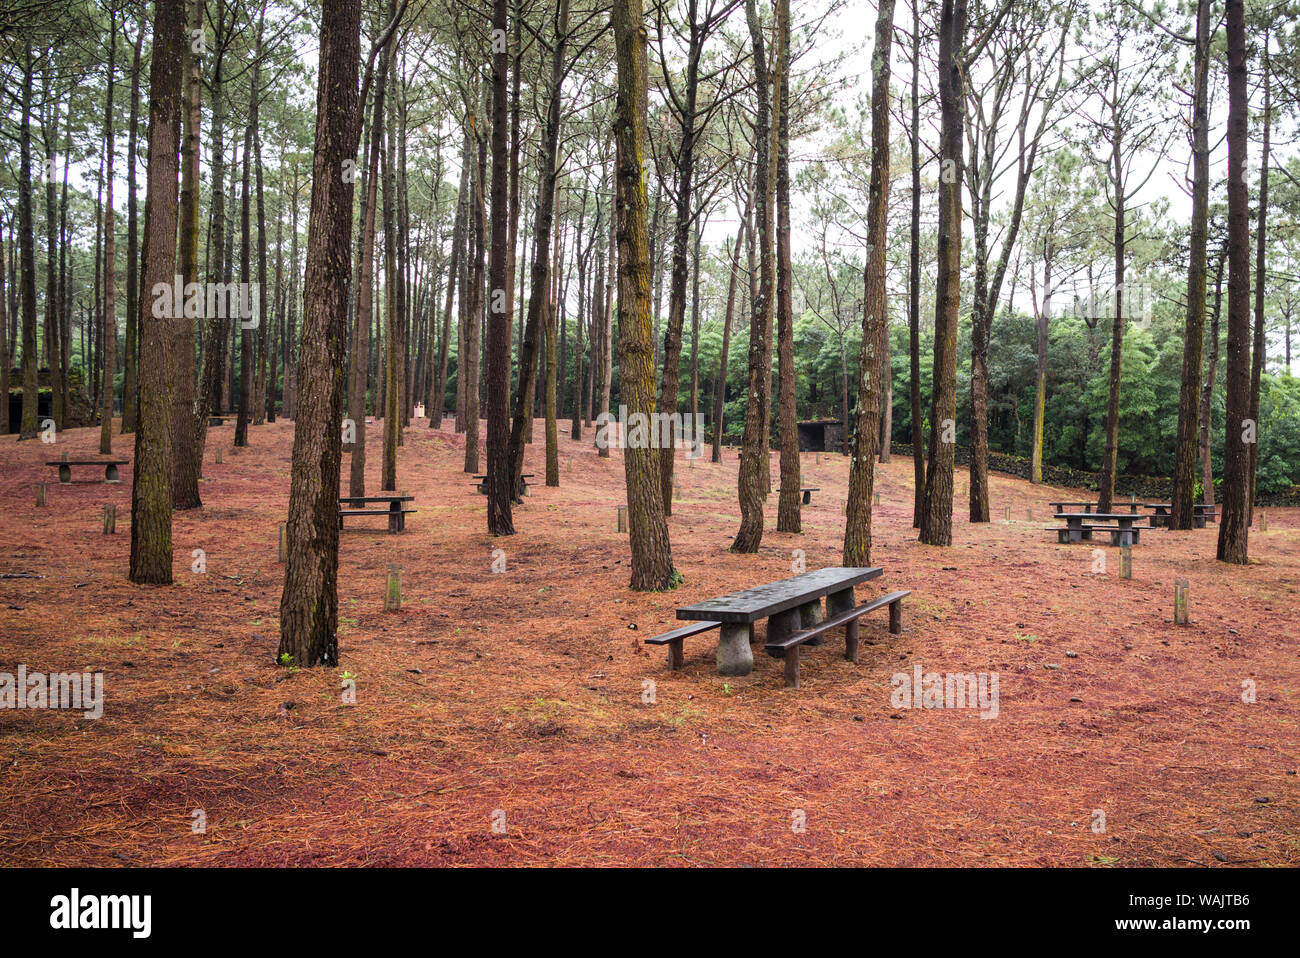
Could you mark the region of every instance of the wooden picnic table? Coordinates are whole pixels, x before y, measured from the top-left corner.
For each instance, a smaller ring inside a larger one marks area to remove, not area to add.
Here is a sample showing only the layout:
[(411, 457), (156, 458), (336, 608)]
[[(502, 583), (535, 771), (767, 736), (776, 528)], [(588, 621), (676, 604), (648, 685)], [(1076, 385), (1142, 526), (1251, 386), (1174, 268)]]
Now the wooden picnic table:
[[(1153, 510), (1153, 514), (1149, 517), (1151, 527), (1169, 527), (1171, 523), (1172, 503), (1145, 503), (1145, 507)], [(1193, 503), (1195, 528), (1205, 528), (1207, 519), (1214, 519), (1217, 515), (1215, 506), (1199, 503)]]
[[(403, 504), (414, 500), (414, 496), (402, 494), (389, 494), (376, 496), (354, 497), (339, 497), (339, 528), (343, 529), (343, 516), (372, 515), (388, 515), (388, 531), (395, 534), (404, 530), (404, 519), (406, 514), (413, 513), (417, 510), (405, 508)], [(368, 503), (388, 503), (387, 509), (366, 509), (362, 508), (344, 509), (344, 505), (359, 506)]]
[(852, 609), (855, 603), (854, 587), (883, 575), (881, 567), (827, 567), (744, 590), (720, 596), (678, 609), (675, 615), (678, 619), (721, 623), (717, 652), (717, 672), (724, 675), (748, 675), (753, 669), (753, 658), (750, 644), (753, 639), (753, 624), (760, 619), (768, 619), (767, 642), (775, 642), (822, 620), (821, 599), (827, 597), (826, 614), (830, 615)]
[(101, 466), (105, 468), (105, 483), (115, 483), (120, 481), (117, 466), (129, 464), (129, 459), (97, 460), (69, 460), (65, 458), (58, 461), (47, 461), (46, 466), (59, 466), (59, 478), (61, 484), (71, 484), (71, 466)]
[[(1084, 541), (1091, 541), (1095, 526), (1090, 523), (1108, 524), (1114, 522), (1116, 528), (1110, 529), (1112, 545), (1131, 545), (1140, 542), (1140, 528), (1134, 524), (1148, 517), (1132, 513), (1098, 513), (1086, 512), (1080, 513), (1058, 512), (1055, 517), (1066, 521), (1067, 525), (1066, 529), (1056, 529), (1059, 541), (1073, 543)], [(1091, 524), (1085, 525), (1085, 520)]]
[[(476, 484), (476, 489), (479, 494), (483, 495), (487, 494), (487, 475), (478, 475), (474, 477)], [(519, 491), (520, 495), (527, 495), (529, 484), (527, 480), (534, 478), (536, 474), (521, 474), (520, 479), (520, 483), (521, 487)]]

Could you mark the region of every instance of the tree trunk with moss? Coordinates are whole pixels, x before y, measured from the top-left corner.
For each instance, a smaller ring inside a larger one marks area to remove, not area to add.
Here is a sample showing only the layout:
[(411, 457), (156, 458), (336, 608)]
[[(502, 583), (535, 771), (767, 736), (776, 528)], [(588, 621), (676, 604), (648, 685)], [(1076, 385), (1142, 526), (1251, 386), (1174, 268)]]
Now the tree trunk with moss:
[[(174, 371), (171, 358), (173, 334), (171, 317), (155, 317), (150, 297), (141, 297), (138, 325), (140, 340), (139, 420), (134, 442), (129, 580), (136, 583), (168, 584), (172, 583), (172, 426)], [(185, 12), (182, 0), (155, 0), (150, 82), (150, 111), (143, 261), (143, 290), (152, 291), (157, 284), (173, 284), (176, 254), (178, 158), (182, 100), (182, 69), (185, 40)]]
[(647, 38), (641, 0), (614, 0), (613, 19), (618, 76), (615, 119), (617, 154), (616, 212), (618, 217), (619, 351), (622, 397), (631, 417), (645, 417), (644, 443), (629, 435), (624, 457), (632, 567), (631, 588), (640, 592), (673, 589), (679, 580), (673, 565), (667, 524), (663, 509), (656, 453), (647, 440), (655, 409), (654, 388), (654, 347), (651, 316), (651, 280), (645, 171), (647, 108)]

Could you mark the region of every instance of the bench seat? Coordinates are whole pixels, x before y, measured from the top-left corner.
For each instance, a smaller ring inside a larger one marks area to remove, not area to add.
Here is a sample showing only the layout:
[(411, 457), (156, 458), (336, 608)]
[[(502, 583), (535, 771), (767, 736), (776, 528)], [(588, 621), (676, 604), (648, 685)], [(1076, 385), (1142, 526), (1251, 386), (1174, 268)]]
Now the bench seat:
[(902, 599), (911, 594), (910, 589), (890, 593), (844, 611), (831, 615), (815, 626), (766, 642), (765, 649), (769, 655), (785, 660), (785, 687), (799, 688), (799, 668), (800, 646), (841, 625), (847, 626), (845, 659), (856, 663), (858, 656), (858, 620), (861, 616), (884, 606), (889, 606), (889, 633), (898, 635), (902, 630), (901, 609)]
[(802, 499), (802, 504), (810, 504), (811, 496), (811, 492), (820, 491), (820, 487), (801, 487)]
[(644, 643), (650, 645), (669, 645), (669, 664), (671, 669), (678, 670), (682, 667), (684, 659), (682, 643), (684, 638), (706, 632), (720, 627), (722, 622), (705, 620), (645, 639)]

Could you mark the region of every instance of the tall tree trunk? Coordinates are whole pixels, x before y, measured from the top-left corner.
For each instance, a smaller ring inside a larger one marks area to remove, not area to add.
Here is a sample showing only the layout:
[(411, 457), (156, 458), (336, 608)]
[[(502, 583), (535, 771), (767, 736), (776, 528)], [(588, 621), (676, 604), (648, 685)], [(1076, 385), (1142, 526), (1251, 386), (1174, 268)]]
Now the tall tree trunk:
[(441, 428), (444, 414), (451, 322), (458, 270), (464, 254), (468, 200), (468, 165), (471, 140), (466, 132), (462, 153), (456, 213), (454, 218), (451, 245), (451, 255), (446, 273), (447, 287), (441, 335), (439, 339), (436, 384), (430, 400), (429, 419), (430, 428)]
[[(1250, 395), (1250, 419), (1258, 431), (1262, 376), (1266, 368), (1267, 352), (1265, 305), (1266, 279), (1266, 247), (1271, 114), (1272, 110), (1270, 64), (1268, 49), (1269, 31), (1266, 27), (1264, 34), (1262, 62), (1264, 97), (1260, 184), (1259, 191), (1258, 222), (1256, 231), (1255, 300)], [(1258, 434), (1249, 446), (1249, 476), (1247, 525), (1253, 525), (1253, 509), (1255, 500), (1258, 458)]]
[[(106, 164), (106, 200), (105, 215), (103, 333), (104, 350), (100, 441), (99, 452), (108, 456), (112, 451), (112, 427), (117, 331), (115, 294), (116, 280), (115, 243), (115, 211), (113, 201), (115, 138), (113, 123), (116, 41), (117, 32), (116, 9), (110, 5), (109, 14), (109, 54), (105, 100), (104, 133)], [(47, 299), (47, 326), (57, 327), (53, 306), (55, 297), (50, 295)], [(54, 290), (53, 257), (51, 253), (49, 289)], [(57, 369), (57, 360), (52, 356), (50, 364), (52, 371)], [(52, 209), (53, 193), (51, 176), (51, 187), (48, 191)]]
[(552, 54), (548, 105), (539, 158), (537, 211), (535, 216), (530, 284), (525, 330), (519, 355), (519, 387), (511, 430), (510, 451), (516, 493), (521, 481), (526, 441), (530, 438), (533, 400), (537, 375), (539, 340), (544, 334), (549, 304), (551, 231), (553, 227), (565, 49), (568, 33), (569, 0), (559, 0), (554, 10), (551, 50)]
[(1218, 560), (1245, 565), (1248, 561), (1250, 445), (1256, 438), (1255, 423), (1251, 423), (1250, 290), (1248, 199), (1245, 177), (1247, 160), (1248, 78), (1243, 0), (1226, 0), (1226, 30), (1229, 90), (1228, 117), (1228, 322), (1226, 376), (1226, 430), (1224, 448), (1223, 502), (1217, 549)]
[[(512, 278), (508, 252), (510, 221), (508, 78), (508, 53), (503, 45), (494, 50), (492, 61), (492, 128), (491, 233), (489, 271), (489, 298), (487, 352), (487, 508), (488, 530), (492, 536), (514, 534), (511, 505), (514, 490), (510, 456), (510, 413), (509, 404), (512, 324), (511, 299), (508, 288)], [(493, 28), (503, 37), (507, 28), (507, 0), (493, 0)]]
[[(202, 506), (199, 484), (205, 443), (202, 438), (207, 422), (196, 419), (195, 398), (195, 354), (193, 317), (187, 308), (173, 310), (172, 333), (172, 359), (175, 371), (172, 420), (173, 474), (173, 508), (181, 510)], [(181, 166), (179, 268), (183, 290), (198, 280), (199, 193), (200, 188), (201, 62), (193, 42), (186, 44), (183, 68), (183, 125), (181, 147)], [(202, 29), (203, 6), (200, 0), (187, 0), (188, 33)], [(206, 328), (208, 351), (212, 353), (214, 325)], [(211, 323), (211, 317), (204, 317), (202, 322)]]
[(462, 362), (465, 391), (465, 415), (466, 439), (464, 471), (473, 474), (480, 469), (480, 402), (480, 360), (483, 318), (482, 302), (485, 274), (485, 231), (484, 180), (486, 176), (486, 160), (487, 138), (478, 133), (478, 159), (471, 197), (471, 232), (474, 255), (471, 262), (469, 293), (467, 300), (467, 335)]
[[(614, 0), (613, 17), (617, 66), (615, 133), (617, 148), (616, 208), (618, 217), (619, 311), (621, 394), (630, 416), (645, 417), (645, 422), (654, 423), (654, 350), (651, 317), (651, 273), (648, 255), (647, 194), (645, 175), (648, 67), (642, 0)], [(640, 592), (674, 589), (680, 579), (674, 569), (654, 450), (648, 444), (628, 442), (624, 454), (631, 554), (631, 588)]]
[[(170, 317), (157, 315), (142, 295), (138, 323), (140, 341), (139, 374), (139, 420), (134, 443), (131, 530), (130, 581), (141, 584), (170, 584), (172, 580), (172, 390), (174, 386)], [(156, 287), (173, 283), (176, 251), (179, 133), (182, 109), (182, 79), (185, 39), (185, 12), (183, 0), (155, 0), (150, 82), (150, 114), (143, 261), (143, 287), (154, 299)]]
[(1108, 389), (1108, 400), (1105, 424), (1105, 443), (1099, 493), (1098, 511), (1104, 513), (1111, 512), (1115, 489), (1119, 438), (1119, 412), (1122, 371), (1122, 347), (1125, 324), (1123, 288), (1124, 284), (1126, 240), (1125, 226), (1126, 214), (1125, 174), (1122, 149), (1123, 118), (1119, 112), (1119, 72), (1114, 75), (1111, 174), (1114, 185), (1114, 299)]
[(1199, 422), (1199, 448), (1201, 463), (1202, 489), (1203, 503), (1210, 506), (1215, 504), (1215, 490), (1213, 482), (1211, 437), (1212, 415), (1212, 402), (1217, 370), (1220, 341), (1220, 325), (1223, 271), (1226, 258), (1226, 243), (1221, 249), (1217, 260), (1214, 299), (1207, 355), (1207, 369), (1205, 382), (1201, 390)]
[(22, 316), (23, 382), (22, 417), (20, 431), (20, 439), (36, 438), (38, 430), (38, 370), (36, 324), (36, 280), (32, 188), (33, 177), (31, 159), (31, 106), (34, 69), (30, 44), (25, 52), (24, 77), (20, 95), (20, 173), (18, 187), (19, 200), (18, 209), (19, 226), (21, 303)]
[(350, 446), (349, 496), (365, 496), (366, 434), (366, 420), (375, 265), (375, 240), (379, 178), (379, 160), (382, 149), (385, 111), (384, 107), (389, 64), (386, 54), (381, 61), (375, 83), (366, 164), (365, 185), (366, 191), (362, 199), (361, 245), (355, 301), (353, 336), (353, 359), (351, 369), (349, 399), (349, 417), (352, 421), (355, 440)]
[[(58, 233), (56, 181), (54, 176), (58, 130), (59, 106), (52, 92), (59, 79), (51, 61), (50, 65), (44, 72), (45, 87), (43, 91), (42, 126), (46, 157), (45, 188), (46, 234), (46, 290), (43, 314), (44, 351), (51, 382), (51, 413), (57, 428), (64, 429), (65, 423), (64, 392), (58, 360), (59, 342), (57, 267)], [(115, 36), (110, 39), (110, 56), (109, 81), (111, 86), (113, 53), (115, 49)], [(115, 11), (111, 11), (110, 17), (115, 19)], [(48, 108), (49, 116), (43, 115)]]
[(1206, 303), (1206, 259), (1209, 187), (1208, 86), (1210, 32), (1209, 21), (1209, 0), (1198, 0), (1195, 45), (1192, 137), (1193, 154), (1192, 215), (1190, 235), (1187, 304), (1185, 315), (1183, 356), (1170, 525), (1174, 529), (1194, 528), (1194, 511), (1200, 386)]
[(886, 246), (890, 166), (889, 133), (889, 88), (893, 30), (894, 0), (879, 0), (872, 68), (872, 161), (869, 190), (866, 266), (864, 280), (864, 307), (853, 457), (851, 461), (842, 562), (846, 566), (869, 566), (871, 558), (874, 471), (884, 375), (883, 362), (883, 340), (887, 334), (886, 301)]
[(731, 552), (756, 553), (761, 543), (764, 526), (763, 506), (770, 477), (770, 466), (767, 442), (771, 372), (771, 344), (773, 282), (771, 178), (771, 113), (769, 97), (770, 80), (762, 26), (759, 20), (755, 0), (746, 0), (746, 15), (753, 51), (755, 92), (758, 100), (754, 133), (756, 148), (756, 172), (754, 199), (756, 221), (755, 240), (759, 250), (759, 281), (756, 294), (752, 298), (746, 414), (738, 479), (738, 497), (741, 513), (741, 525), (731, 547)]
[(909, 390), (914, 476), (913, 528), (920, 528), (924, 496), (926, 468), (923, 445), (925, 437), (920, 384), (920, 221), (921, 185), (919, 150), (920, 144), (919, 72), (920, 46), (919, 5), (912, 3), (912, 75), (911, 98), (911, 189), (912, 197), (909, 248)]
[[(134, 432), (137, 412), (138, 366), (137, 330), (139, 294), (139, 267), (137, 193), (137, 147), (140, 97), (139, 99), (142, 44), (145, 31), (143, 23), (137, 25), (133, 55), (130, 94), (130, 111), (128, 124), (127, 173), (128, 194), (127, 213), (126, 286), (126, 325), (124, 371), (124, 393), (122, 429), (123, 434)], [(66, 167), (65, 163), (64, 202), (66, 220)], [(64, 343), (64, 355), (68, 354)]]
[(795, 392), (794, 345), (794, 321), (792, 295), (791, 228), (789, 165), (789, 123), (790, 21), (789, 0), (777, 0), (776, 6), (778, 51), (774, 79), (774, 111), (777, 128), (776, 186), (776, 310), (778, 366), (778, 411), (780, 442), (779, 466), (780, 472), (777, 531), (797, 533), (801, 531), (800, 501), (801, 485)]
[(303, 372), (297, 398), (287, 536), (288, 545), (280, 617), (280, 640), (276, 660), (300, 666), (337, 665), (338, 496), (341, 458), (341, 417), (344, 392), (343, 377), (354, 183), (339, 173), (357, 151), (361, 0), (333, 0), (322, 7), (317, 115), (300, 360)]
[(1031, 452), (1031, 483), (1038, 484), (1042, 482), (1043, 446), (1046, 405), (1047, 366), (1049, 343), (1050, 308), (1052, 289), (1053, 238), (1049, 237), (1046, 244), (1044, 278), (1045, 284), (1043, 302), (1036, 312), (1036, 350), (1034, 419), (1032, 427)]
[(745, 239), (745, 232), (750, 212), (747, 200), (733, 247), (724, 320), (723, 336), (719, 359), (718, 373), (715, 379), (714, 396), (713, 439), (711, 461), (720, 464), (726, 396), (727, 365), (739, 270), (739, 254)]
[[(240, 311), (233, 310), (237, 317), (239, 348), (239, 393), (234, 446), (243, 447), (248, 445), (248, 428), (250, 420), (251, 386), (253, 376), (251, 337), (244, 317)], [(240, 241), (240, 275), (242, 283), (249, 284), (251, 277), (251, 181), (252, 139), (255, 121), (251, 108), (245, 131), (241, 188)], [(253, 84), (250, 88), (250, 103), (256, 103), (257, 88)]]
[(955, 446), (956, 373), (961, 256), (961, 191), (963, 164), (964, 84), (961, 60), (965, 46), (967, 18), (967, 0), (943, 0), (940, 27), (939, 61), (941, 120), (938, 257), (933, 381), (931, 403), (929, 454), (919, 538), (925, 544), (950, 546), (952, 541), (952, 507)]

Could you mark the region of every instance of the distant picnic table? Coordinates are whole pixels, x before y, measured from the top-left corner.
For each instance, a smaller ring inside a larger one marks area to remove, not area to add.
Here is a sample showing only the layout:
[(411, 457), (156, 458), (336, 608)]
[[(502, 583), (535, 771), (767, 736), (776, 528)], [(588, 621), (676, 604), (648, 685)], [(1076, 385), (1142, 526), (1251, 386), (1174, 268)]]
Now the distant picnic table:
[(105, 468), (105, 477), (103, 482), (108, 483), (120, 482), (117, 466), (129, 464), (129, 460), (125, 459), (101, 460), (73, 460), (64, 459), (56, 461), (47, 461), (46, 466), (57, 466), (59, 470), (59, 479), (61, 484), (71, 484), (71, 466), (93, 466)]
[(1116, 546), (1137, 544), (1140, 540), (1140, 527), (1135, 525), (1148, 517), (1135, 513), (1058, 512), (1055, 517), (1066, 521), (1066, 528), (1051, 527), (1048, 531), (1057, 531), (1059, 543), (1074, 543), (1092, 540), (1093, 531), (1099, 529), (1110, 532), (1112, 546)]
[[(669, 645), (670, 666), (676, 670), (683, 665), (682, 639), (720, 627), (716, 659), (718, 673), (725, 675), (748, 675), (753, 669), (751, 646), (754, 622), (766, 618), (768, 622), (765, 647), (769, 654), (786, 660), (785, 677), (786, 686), (799, 687), (799, 649), (802, 644), (821, 645), (824, 633), (843, 624), (846, 628), (846, 658), (856, 663), (858, 656), (858, 619), (862, 614), (887, 605), (890, 609), (890, 632), (901, 632), (901, 600), (910, 592), (895, 592), (858, 606), (855, 597), (855, 586), (879, 577), (883, 571), (880, 567), (828, 567), (718, 597), (677, 609), (676, 618), (697, 623), (646, 640), (648, 644)], [(826, 596), (826, 610), (823, 616), (821, 599)]]
[[(415, 500), (413, 496), (402, 494), (389, 494), (376, 496), (354, 497), (340, 497), (338, 501), (339, 505), (339, 529), (343, 528), (344, 516), (365, 516), (382, 515), (388, 517), (388, 531), (393, 534), (403, 531), (405, 515), (418, 510), (405, 508), (404, 504)], [(386, 508), (375, 509), (355, 508), (344, 508), (344, 506), (362, 506), (368, 503), (387, 503)]]
[[(479, 475), (474, 477), (476, 483), (476, 487), (478, 494), (487, 495), (487, 475)], [(519, 495), (528, 495), (528, 484), (527, 480), (533, 478), (535, 474), (521, 474), (521, 480), (520, 484)]]
[[(1169, 527), (1171, 523), (1172, 503), (1149, 503), (1143, 505), (1147, 508), (1152, 509), (1153, 513), (1150, 517), (1150, 524), (1154, 527)], [(1193, 519), (1196, 528), (1205, 528), (1208, 520), (1217, 517), (1215, 506), (1196, 502), (1193, 506)]]

